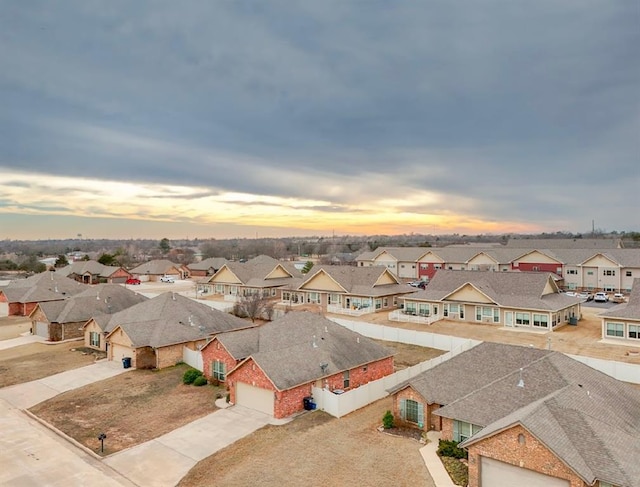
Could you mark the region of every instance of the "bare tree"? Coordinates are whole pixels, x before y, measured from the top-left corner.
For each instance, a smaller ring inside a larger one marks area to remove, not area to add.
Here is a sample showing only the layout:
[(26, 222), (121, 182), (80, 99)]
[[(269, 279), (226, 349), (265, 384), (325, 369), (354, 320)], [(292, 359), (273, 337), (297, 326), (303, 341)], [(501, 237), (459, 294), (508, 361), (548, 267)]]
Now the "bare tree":
[(272, 320), (274, 303), (267, 296), (263, 296), (261, 292), (256, 292), (245, 295), (241, 297), (240, 301), (236, 302), (233, 308), (233, 314), (239, 317), (248, 318), (253, 322), (257, 319), (261, 319)]

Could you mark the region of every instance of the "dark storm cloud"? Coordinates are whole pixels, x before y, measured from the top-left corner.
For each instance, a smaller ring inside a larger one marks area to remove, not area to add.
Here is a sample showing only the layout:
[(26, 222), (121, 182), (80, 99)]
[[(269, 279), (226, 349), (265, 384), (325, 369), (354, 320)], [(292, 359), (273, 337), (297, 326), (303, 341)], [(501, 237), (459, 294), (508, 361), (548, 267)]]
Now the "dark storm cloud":
[[(340, 212), (346, 204), (427, 190), (448, 195), (447, 208), (425, 206), (425, 213), (463, 210), (480, 218), (533, 221), (608, 218), (612, 227), (628, 228), (638, 220), (627, 208), (637, 208), (640, 158), (638, 109), (640, 72), (636, 51), (640, 39), (636, 2), (542, 1), (523, 4), (516, 2), (366, 2), (249, 2), (157, 2), (83, 1), (55, 4), (34, 1), (4, 4), (0, 22), (0, 167), (37, 173), (208, 188), (197, 195), (230, 191), (264, 195), (330, 200), (331, 205), (318, 210)], [(371, 174), (387, 183), (371, 185)]]

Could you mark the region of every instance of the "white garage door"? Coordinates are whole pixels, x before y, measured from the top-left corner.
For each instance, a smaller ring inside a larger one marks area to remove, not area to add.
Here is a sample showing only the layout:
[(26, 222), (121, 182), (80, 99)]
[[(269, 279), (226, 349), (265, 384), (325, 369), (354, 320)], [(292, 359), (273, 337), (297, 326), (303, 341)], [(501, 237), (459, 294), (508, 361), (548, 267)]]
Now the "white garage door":
[(239, 382), (236, 385), (236, 403), (245, 407), (265, 413), (272, 416), (274, 411), (274, 392), (270, 390), (257, 387), (245, 383)]
[(35, 335), (43, 337), (47, 339), (49, 338), (48, 327), (48, 323), (46, 322), (36, 322), (35, 327), (34, 333)]
[(552, 477), (530, 470), (509, 464), (490, 458), (484, 457), (480, 457), (481, 461), (481, 487), (520, 487), (524, 486), (531, 487), (569, 487), (569, 481)]
[(0, 302), (0, 317), (4, 317), (8, 316), (8, 303), (4, 302)]
[(134, 352), (131, 348), (116, 344), (111, 344), (112, 354), (112, 360), (117, 362), (121, 362), (123, 357), (128, 357), (133, 358)]

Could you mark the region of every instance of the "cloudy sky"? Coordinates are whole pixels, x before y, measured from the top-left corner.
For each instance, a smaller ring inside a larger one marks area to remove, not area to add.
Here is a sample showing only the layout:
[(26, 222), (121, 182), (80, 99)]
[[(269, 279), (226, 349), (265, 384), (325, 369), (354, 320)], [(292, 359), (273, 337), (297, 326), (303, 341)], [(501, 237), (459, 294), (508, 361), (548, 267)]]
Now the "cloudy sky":
[(640, 62), (640, 17), (637, 0), (437, 1), (175, 1), (5, 0), (0, 11), (0, 239), (49, 238), (228, 237), (351, 234), (539, 232), (565, 230), (581, 232), (596, 228), (621, 231), (640, 229)]

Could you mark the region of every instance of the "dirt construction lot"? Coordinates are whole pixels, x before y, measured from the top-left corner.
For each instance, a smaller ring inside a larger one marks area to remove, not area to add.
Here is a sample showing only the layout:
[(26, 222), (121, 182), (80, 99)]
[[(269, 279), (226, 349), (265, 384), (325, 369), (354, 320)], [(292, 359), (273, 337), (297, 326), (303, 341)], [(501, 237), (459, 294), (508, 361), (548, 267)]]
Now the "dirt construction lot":
[(334, 418), (321, 411), (308, 412), (283, 426), (267, 426), (244, 438), (197, 464), (180, 483), (179, 487), (212, 486), (295, 486), (315, 487), (356, 485), (362, 487), (391, 486), (434, 486), (419, 451), (421, 444), (416, 440), (388, 435), (377, 430), (384, 412), (391, 408), (391, 398), (386, 398), (342, 418)]
[(207, 385), (200, 387), (182, 384), (182, 376), (189, 366), (182, 365), (158, 371), (136, 370), (61, 394), (30, 409), (34, 414), (97, 453), (100, 445), (97, 438), (100, 433), (106, 433), (104, 456), (155, 438), (193, 421), (214, 411), (216, 394), (223, 389)]
[(0, 340), (5, 340), (19, 337), (22, 333), (26, 333), (30, 331), (32, 325), (30, 319), (24, 317), (14, 316), (8, 317), (0, 317)]

